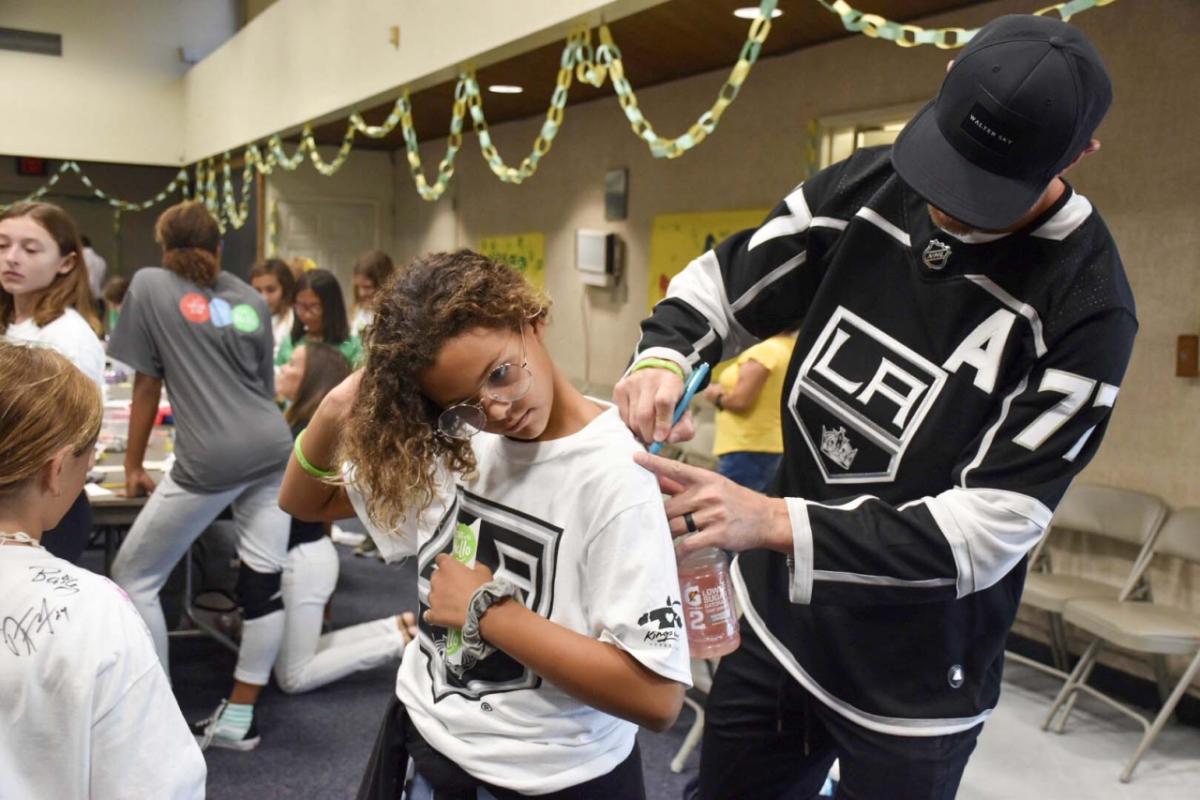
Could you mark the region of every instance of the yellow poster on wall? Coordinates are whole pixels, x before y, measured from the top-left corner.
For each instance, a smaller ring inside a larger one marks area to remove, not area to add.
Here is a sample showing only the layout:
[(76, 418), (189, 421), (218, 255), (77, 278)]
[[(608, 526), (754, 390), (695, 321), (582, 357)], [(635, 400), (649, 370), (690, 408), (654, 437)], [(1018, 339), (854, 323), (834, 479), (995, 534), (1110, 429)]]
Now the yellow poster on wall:
[(650, 246), (650, 262), (648, 294), (648, 312), (665, 297), (669, 281), (693, 260), (730, 235), (744, 229), (758, 226), (768, 213), (768, 209), (656, 215), (653, 222)]
[(525, 233), (519, 234), (483, 237), (479, 240), (478, 249), (480, 253), (494, 260), (508, 265), (522, 272), (526, 278), (535, 288), (542, 290), (545, 286), (545, 236), (541, 233)]

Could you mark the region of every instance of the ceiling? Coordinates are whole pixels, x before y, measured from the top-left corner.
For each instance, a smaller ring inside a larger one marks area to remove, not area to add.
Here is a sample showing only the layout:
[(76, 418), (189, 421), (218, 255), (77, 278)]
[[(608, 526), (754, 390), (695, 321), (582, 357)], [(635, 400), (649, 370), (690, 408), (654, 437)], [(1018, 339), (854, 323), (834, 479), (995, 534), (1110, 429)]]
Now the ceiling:
[[(629, 80), (634, 90), (734, 65), (751, 23), (733, 16), (735, 8), (756, 5), (754, 0), (672, 0), (608, 24), (623, 57)], [(484, 108), (489, 124), (545, 114), (553, 91), (564, 42), (559, 41), (478, 69), (477, 76), (484, 93)], [(774, 20), (761, 57), (784, 54), (849, 35), (838, 18), (813, 0), (780, 0), (782, 15)], [(414, 126), (421, 142), (443, 137), (448, 133), (455, 82), (449, 81), (412, 94)], [(975, 4), (980, 0), (853, 0), (854, 8), (901, 22)], [(597, 88), (577, 80), (571, 84), (568, 106), (614, 94), (609, 81)], [(316, 127), (314, 133), (319, 143), (339, 145), (347, 127), (345, 117)], [(355, 147), (390, 150), (405, 146), (399, 125), (383, 139), (356, 138)], [(368, 124), (381, 124), (391, 110), (393, 100), (362, 111)], [(486, 86), (496, 83), (521, 85), (526, 90), (520, 94), (503, 95), (487, 92)], [(470, 131), (469, 115), (463, 131)]]

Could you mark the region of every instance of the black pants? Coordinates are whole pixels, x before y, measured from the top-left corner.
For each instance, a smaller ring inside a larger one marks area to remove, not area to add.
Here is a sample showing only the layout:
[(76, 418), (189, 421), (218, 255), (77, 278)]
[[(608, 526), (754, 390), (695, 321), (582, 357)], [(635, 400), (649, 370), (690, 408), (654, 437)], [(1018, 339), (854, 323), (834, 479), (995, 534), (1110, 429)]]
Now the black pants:
[(941, 800), (954, 797), (983, 723), (961, 733), (930, 737), (892, 736), (871, 731), (847, 720), (810, 695), (775, 659), (744, 621), (741, 648), (720, 662), (707, 704), (699, 776), (699, 800), (760, 800), (816, 798), (835, 759), (840, 759), (840, 779), (836, 797), (858, 800)]
[(87, 546), (92, 528), (92, 510), (86, 492), (81, 493), (56, 527), (44, 533), (42, 539), (43, 547), (52, 554), (71, 563), (77, 563)]
[[(411, 756), (417, 768), (435, 789), (437, 800), (475, 800), (477, 789), (485, 788), (499, 800), (516, 800), (525, 796), (513, 791), (479, 782), (427, 744), (416, 730), (398, 699), (393, 694), (386, 711), (364, 776), (357, 794), (357, 800), (400, 800), (403, 795), (403, 786), (408, 760)], [(645, 800), (644, 779), (639, 747), (636, 742), (630, 755), (610, 772), (581, 784), (537, 797), (541, 800)]]

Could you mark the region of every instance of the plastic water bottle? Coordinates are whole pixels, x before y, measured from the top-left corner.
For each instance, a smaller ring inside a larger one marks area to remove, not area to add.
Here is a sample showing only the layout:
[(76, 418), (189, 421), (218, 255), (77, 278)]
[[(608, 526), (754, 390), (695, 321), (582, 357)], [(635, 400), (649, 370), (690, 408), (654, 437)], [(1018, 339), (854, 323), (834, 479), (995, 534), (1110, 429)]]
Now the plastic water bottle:
[(700, 549), (678, 562), (682, 608), (688, 635), (690, 653), (693, 658), (708, 659), (726, 655), (737, 649), (740, 644), (740, 635), (726, 555), (714, 546)]

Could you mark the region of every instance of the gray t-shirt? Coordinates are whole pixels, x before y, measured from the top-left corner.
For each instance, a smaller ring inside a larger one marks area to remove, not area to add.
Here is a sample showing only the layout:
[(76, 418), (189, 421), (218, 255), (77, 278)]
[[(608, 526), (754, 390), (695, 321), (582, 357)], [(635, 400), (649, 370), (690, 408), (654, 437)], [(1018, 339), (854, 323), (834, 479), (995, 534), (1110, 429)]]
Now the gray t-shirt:
[(170, 271), (149, 266), (135, 272), (109, 343), (109, 355), (142, 373), (162, 379), (166, 385), (176, 425), (175, 464), (170, 475), (182, 488), (208, 494), (268, 475), (285, 467), (292, 442), (289, 428), (274, 400), (273, 338), (268, 307), (258, 293), (238, 277), (222, 271), (213, 287), (201, 288)]

